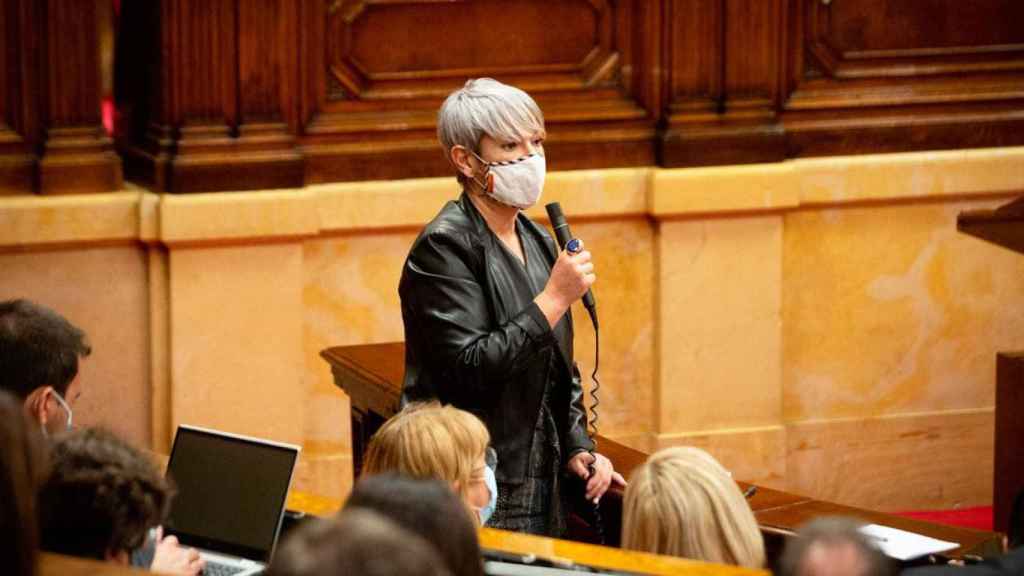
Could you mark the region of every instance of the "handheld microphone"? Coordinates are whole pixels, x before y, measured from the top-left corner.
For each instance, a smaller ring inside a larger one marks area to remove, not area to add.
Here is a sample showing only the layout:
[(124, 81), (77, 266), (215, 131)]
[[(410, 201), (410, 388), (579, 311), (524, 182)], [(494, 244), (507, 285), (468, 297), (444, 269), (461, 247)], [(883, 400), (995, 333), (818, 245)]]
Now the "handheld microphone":
[[(570, 231), (568, 223), (561, 208), (560, 203), (556, 202), (552, 202), (545, 206), (549, 219), (550, 220), (560, 249), (565, 249), (566, 245), (573, 237)], [(596, 312), (596, 303), (591, 289), (589, 288), (582, 298), (582, 302), (586, 309), (590, 317), (595, 328), (598, 328), (598, 320)]]

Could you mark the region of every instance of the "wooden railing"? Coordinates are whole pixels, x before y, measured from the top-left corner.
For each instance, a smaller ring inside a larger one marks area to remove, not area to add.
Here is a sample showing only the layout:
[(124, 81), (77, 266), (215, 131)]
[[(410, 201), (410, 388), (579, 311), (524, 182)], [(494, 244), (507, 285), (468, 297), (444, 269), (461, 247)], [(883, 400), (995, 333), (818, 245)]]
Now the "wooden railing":
[[(777, 557), (786, 537), (795, 533), (799, 526), (816, 517), (832, 515), (847, 516), (958, 543), (959, 547), (947, 554), (952, 558), (993, 555), (1001, 552), (1002, 538), (999, 533), (940, 525), (879, 512), (846, 506), (759, 486), (749, 502), (764, 536), (770, 562)], [(330, 364), (335, 383), (350, 396), (354, 470), (358, 478), (363, 447), (381, 423), (398, 410), (404, 365), (404, 342), (328, 348), (320, 354)], [(647, 458), (647, 454), (623, 445), (609, 438), (598, 436), (599, 448), (626, 477)], [(618, 545), (621, 517), (622, 493), (612, 489), (601, 501), (601, 511), (607, 545)], [(740, 487), (745, 490), (752, 484), (740, 481)]]

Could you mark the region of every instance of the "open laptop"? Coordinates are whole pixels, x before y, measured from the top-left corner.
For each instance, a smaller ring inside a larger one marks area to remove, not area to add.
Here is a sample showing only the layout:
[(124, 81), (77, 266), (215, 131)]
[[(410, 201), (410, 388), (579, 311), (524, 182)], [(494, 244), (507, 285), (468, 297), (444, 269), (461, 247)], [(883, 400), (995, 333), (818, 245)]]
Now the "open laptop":
[(300, 447), (190, 426), (178, 426), (166, 473), (178, 488), (164, 532), (177, 536), (181, 544), (198, 549), (206, 562), (205, 575), (249, 576), (263, 572), (272, 555), (279, 534), (290, 484)]

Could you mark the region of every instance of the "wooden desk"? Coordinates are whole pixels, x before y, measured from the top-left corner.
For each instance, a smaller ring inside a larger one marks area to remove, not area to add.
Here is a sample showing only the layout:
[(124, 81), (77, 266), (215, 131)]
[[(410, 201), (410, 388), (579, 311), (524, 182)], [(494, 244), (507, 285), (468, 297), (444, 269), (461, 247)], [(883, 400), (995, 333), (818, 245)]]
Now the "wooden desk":
[(46, 552), (42, 552), (39, 557), (38, 576), (138, 576), (152, 573), (148, 571), (99, 561), (68, 556)]
[[(948, 555), (958, 558), (968, 554), (983, 556), (1001, 553), (1002, 534), (945, 526), (821, 501), (764, 487), (758, 487), (758, 491), (749, 501), (765, 537), (770, 559), (781, 547), (781, 538), (792, 534), (804, 523), (819, 516), (838, 515), (857, 517), (871, 522), (909, 530), (936, 538), (961, 543), (960, 547)], [(379, 424), (396, 412), (401, 391), (404, 360), (404, 343), (387, 343), (382, 344), (328, 348), (320, 354), (330, 365), (337, 385), (348, 393), (352, 401), (352, 433), (367, 441)], [(598, 447), (625, 476), (646, 459), (646, 454), (599, 436)], [(608, 544), (617, 544), (621, 521), (621, 492), (612, 491), (600, 502)], [(353, 444), (353, 460), (359, 470), (362, 454)], [(750, 484), (739, 482), (741, 488), (746, 489)]]
[(755, 510), (755, 516), (763, 530), (773, 530), (783, 535), (792, 534), (795, 528), (809, 521), (822, 516), (844, 516), (858, 519), (868, 523), (878, 524), (929, 536), (934, 538), (960, 543), (959, 548), (947, 554), (951, 557), (959, 558), (966, 554), (978, 556), (994, 556), (1002, 553), (1002, 542), (1001, 535), (996, 533), (936, 524), (909, 518), (814, 500), (807, 500), (793, 504), (760, 511)]
[(959, 214), (957, 220), (957, 228), (960, 232), (974, 236), (1019, 253), (1024, 253), (1024, 196), (993, 210), (978, 210), (966, 211)]
[(517, 554), (534, 554), (542, 558), (563, 562), (567, 561), (608, 570), (647, 574), (668, 575), (688, 574), (704, 576), (768, 576), (770, 572), (702, 562), (673, 557), (617, 549), (608, 547), (530, 535), (494, 529), (482, 528), (479, 533), (481, 548)]
[[(540, 558), (561, 564), (576, 563), (611, 570), (660, 575), (672, 575), (684, 573), (702, 576), (769, 576), (768, 572), (700, 562), (678, 558), (623, 550), (570, 541), (523, 534), (490, 528), (481, 528), (479, 532), (480, 544), (484, 549), (520, 555), (532, 554)], [(300, 492), (291, 492), (288, 499), (288, 508), (316, 516), (329, 516), (335, 514), (343, 506), (341, 501)]]

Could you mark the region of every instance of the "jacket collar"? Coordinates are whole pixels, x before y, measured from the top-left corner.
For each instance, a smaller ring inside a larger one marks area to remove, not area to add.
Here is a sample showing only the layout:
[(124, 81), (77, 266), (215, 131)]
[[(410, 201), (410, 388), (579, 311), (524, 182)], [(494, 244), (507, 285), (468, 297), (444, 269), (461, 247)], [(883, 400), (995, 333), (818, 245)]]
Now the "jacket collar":
[(458, 201), (459, 204), (464, 213), (466, 213), (473, 225), (478, 235), (486, 235), (488, 228), (486, 221), (476, 207), (469, 196), (469, 192), (463, 190)]
[[(463, 190), (458, 201), (461, 208), (473, 224), (478, 238), (488, 239), (489, 243), (493, 244), (494, 235), (490, 230), (486, 221), (470, 198), (468, 192)], [(517, 222), (525, 233), (536, 236), (545, 247), (549, 260), (549, 264), (553, 264), (558, 257), (558, 253), (548, 235), (543, 233), (539, 226), (519, 211), (517, 215)]]

